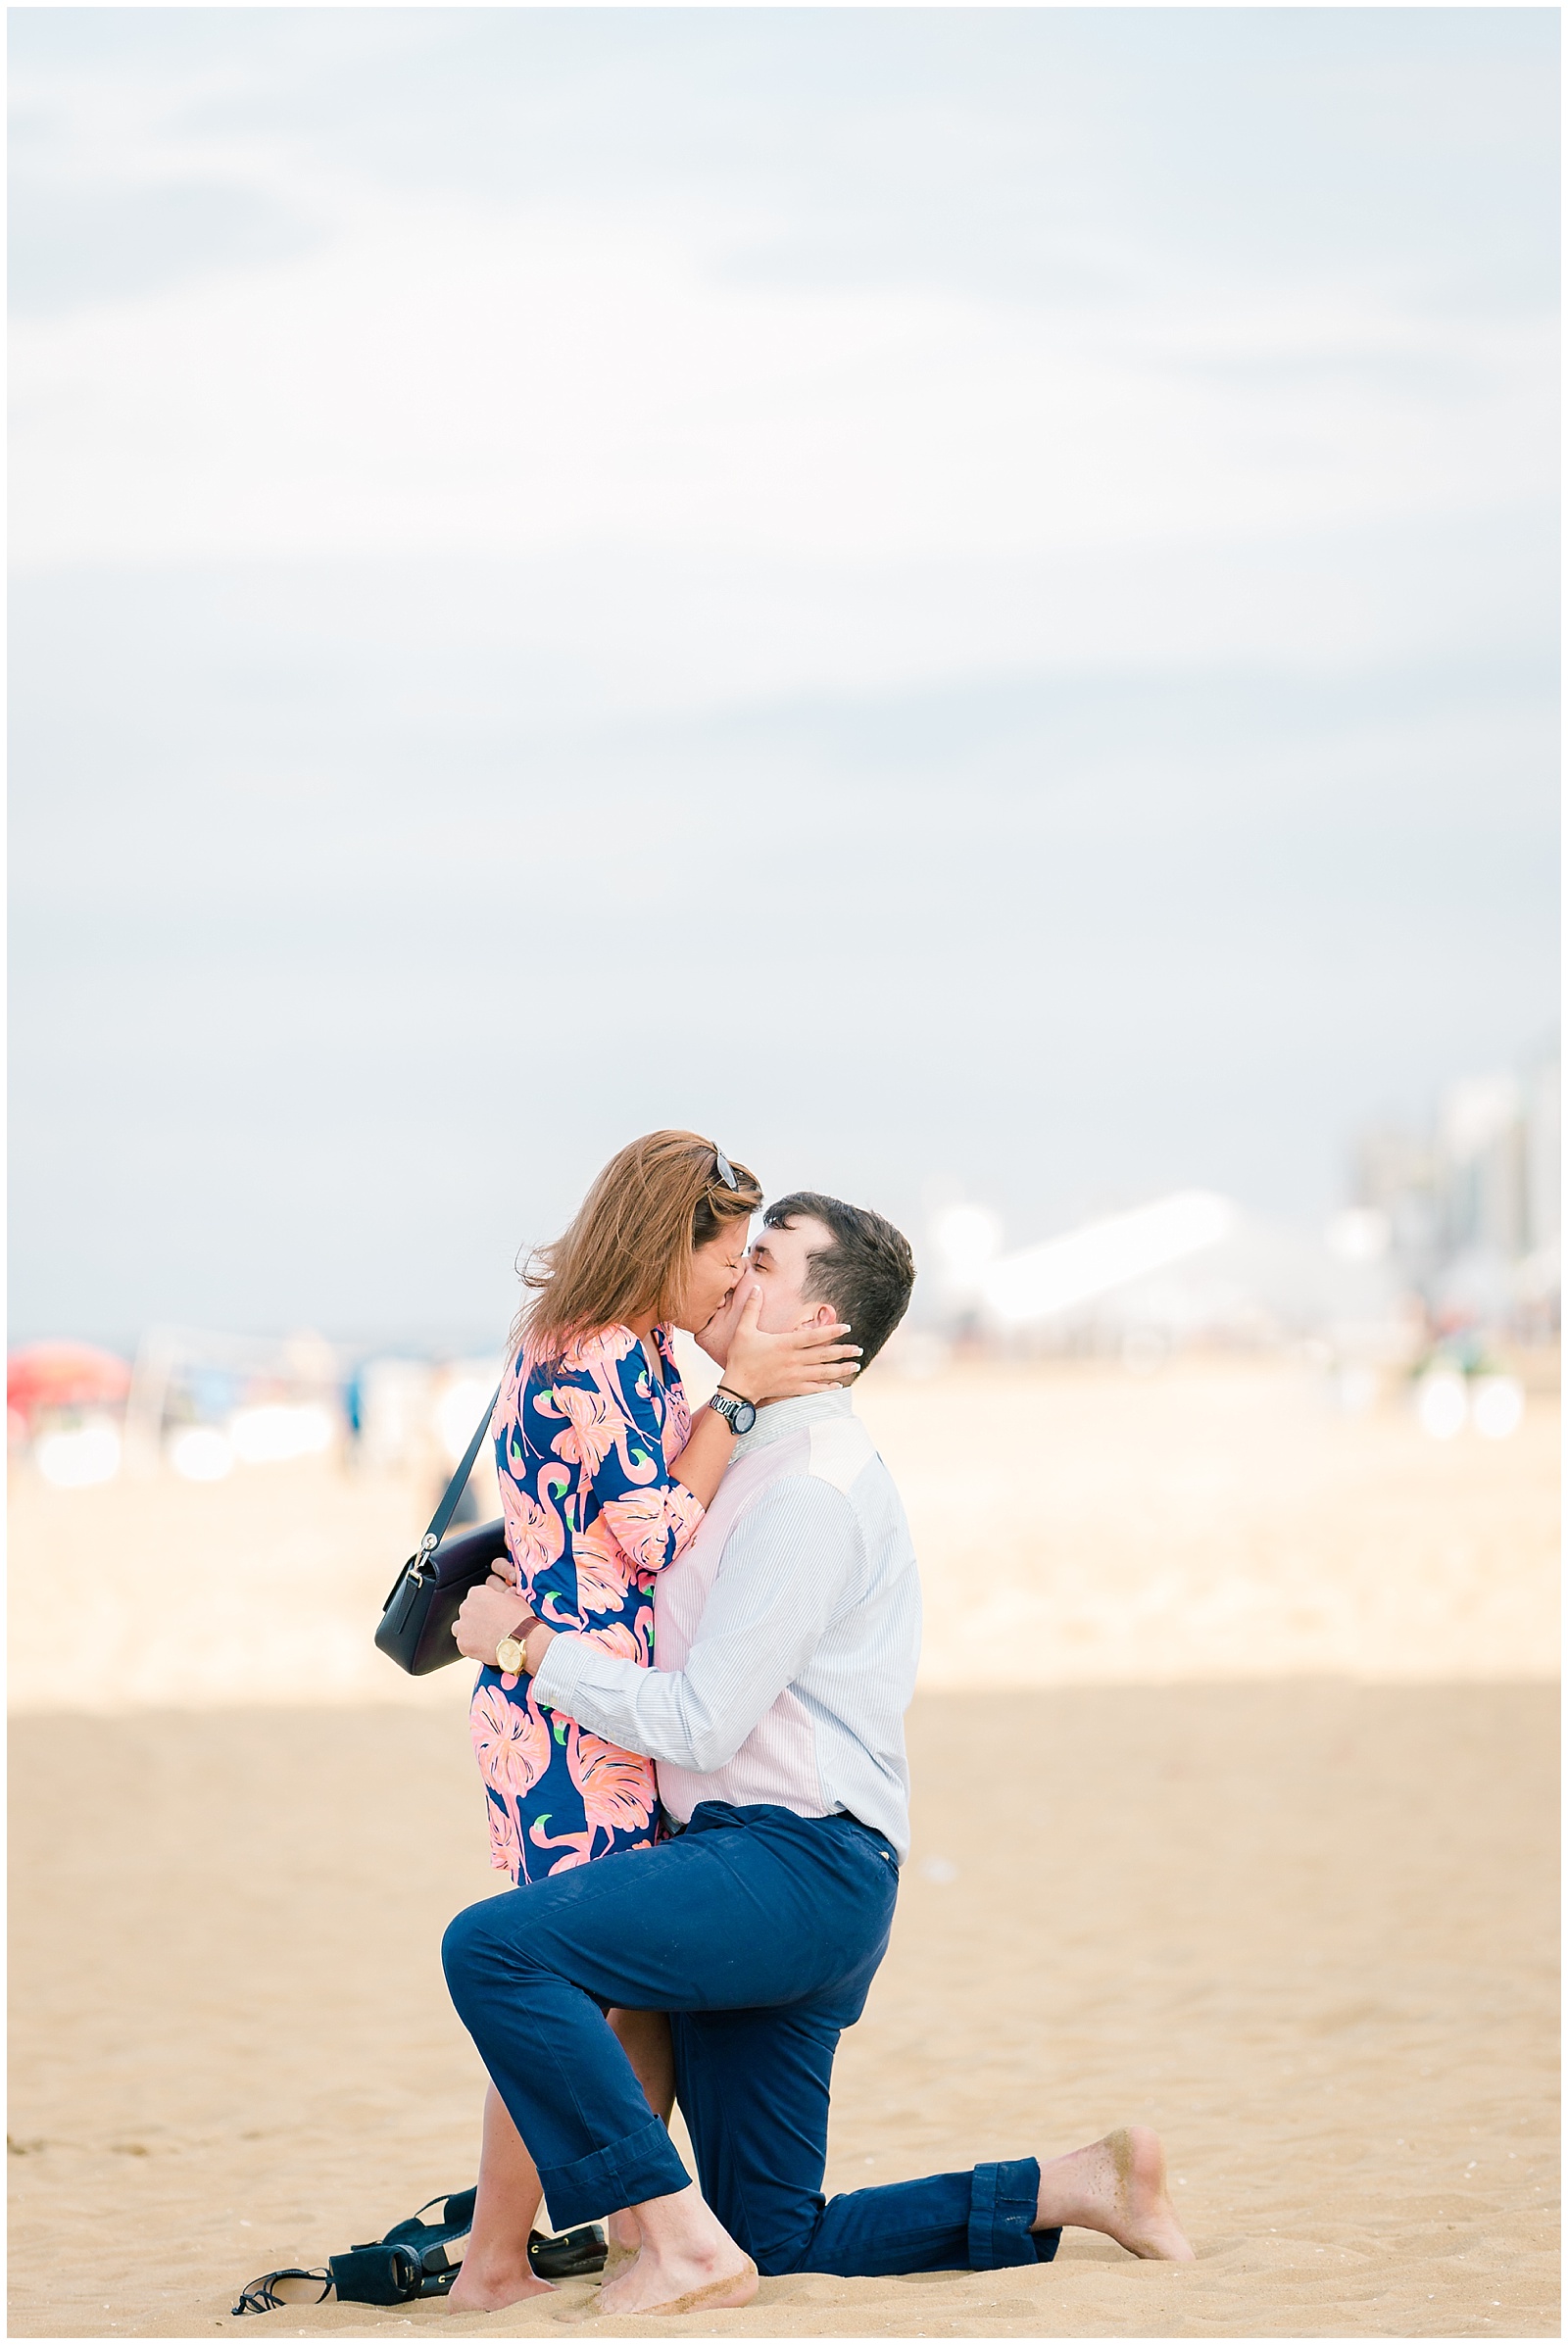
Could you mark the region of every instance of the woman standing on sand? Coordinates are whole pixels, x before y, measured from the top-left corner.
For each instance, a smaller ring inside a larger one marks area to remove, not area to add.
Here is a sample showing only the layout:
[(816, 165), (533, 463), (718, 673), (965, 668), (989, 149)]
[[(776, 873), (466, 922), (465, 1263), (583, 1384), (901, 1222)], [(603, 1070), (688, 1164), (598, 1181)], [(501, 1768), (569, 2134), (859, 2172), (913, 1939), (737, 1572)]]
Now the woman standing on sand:
[[(489, 1813), (493, 1864), (517, 1884), (656, 1841), (659, 1811), (654, 1765), (539, 1705), (511, 1637), (527, 1612), (649, 1667), (653, 1661), (654, 1577), (687, 1546), (759, 1402), (827, 1390), (850, 1380), (857, 1354), (841, 1326), (771, 1336), (756, 1329), (757, 1304), (744, 1310), (721, 1362), (724, 1384), (693, 1426), (673, 1354), (671, 1329), (699, 1333), (729, 1300), (745, 1269), (750, 1219), (763, 1201), (756, 1177), (694, 1133), (662, 1130), (625, 1147), (599, 1175), (571, 1225), (523, 1274), (533, 1294), (514, 1329), (514, 1357), (492, 1423), (509, 1549), (507, 1563), (454, 1629), (462, 1653), (482, 1663), (469, 1717)], [(540, 2195), (537, 2174), (494, 2086), (487, 2091), (478, 2198), (465, 2264), (448, 2301), (454, 2309), (482, 2309), (492, 2274), (514, 2289)], [(662, 2013), (614, 2012), (611, 2020), (654, 2110), (666, 2121), (674, 2101), (667, 2021)]]

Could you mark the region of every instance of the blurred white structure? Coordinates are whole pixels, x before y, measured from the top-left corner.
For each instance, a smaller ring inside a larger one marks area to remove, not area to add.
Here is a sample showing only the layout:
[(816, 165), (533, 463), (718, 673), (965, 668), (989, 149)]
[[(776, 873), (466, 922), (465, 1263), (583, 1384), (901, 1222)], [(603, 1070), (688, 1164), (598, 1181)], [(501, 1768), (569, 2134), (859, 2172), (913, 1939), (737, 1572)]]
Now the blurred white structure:
[(1525, 1405), (1524, 1389), (1515, 1378), (1502, 1375), (1488, 1375), (1476, 1379), (1471, 1397), (1471, 1418), (1476, 1431), (1484, 1438), (1492, 1440), (1507, 1439), (1517, 1431), (1523, 1420)]
[(339, 1360), (331, 1343), (309, 1331), (281, 1339), (243, 1337), (169, 1325), (150, 1329), (138, 1348), (124, 1409), (125, 1461), (134, 1471), (153, 1472), (163, 1460), (185, 1479), (218, 1480), (237, 1462), (275, 1462), (329, 1450), (342, 1429)]
[(1325, 1232), (1325, 1241), (1331, 1253), (1341, 1260), (1352, 1263), (1380, 1261), (1389, 1254), (1393, 1237), (1392, 1226), (1387, 1215), (1376, 1208), (1350, 1207), (1332, 1217)]
[(1416, 1379), (1414, 1394), (1418, 1419), (1426, 1435), (1441, 1441), (1454, 1439), (1469, 1424), (1484, 1440), (1494, 1441), (1510, 1439), (1523, 1423), (1526, 1401), (1523, 1387), (1514, 1377), (1493, 1372), (1469, 1379), (1460, 1367), (1439, 1360)]
[[(500, 1363), (494, 1358), (472, 1358), (448, 1363), (436, 1374), (433, 1428), (444, 1476), (449, 1475), (465, 1455), (481, 1415), (487, 1414), (497, 1389)], [(489, 1520), (503, 1512), (492, 1442), (487, 1438), (481, 1443), (472, 1467), (458, 1520), (464, 1521)]]
[[(438, 1363), (408, 1356), (387, 1355), (363, 1362), (355, 1373), (359, 1431), (357, 1461), (369, 1472), (414, 1474), (429, 1484), (432, 1503), (466, 1451), (479, 1420), (495, 1393), (500, 1371), (499, 1357), (473, 1357)], [(491, 1444), (482, 1442), (457, 1519), (460, 1524), (500, 1513), (500, 1495)]]
[(986, 1275), (1002, 1250), (1003, 1225), (1000, 1216), (985, 1206), (964, 1201), (951, 1201), (938, 1206), (928, 1216), (928, 1233), (934, 1282), (941, 1307), (951, 1315), (972, 1311), (980, 1303)]
[(1415, 1390), (1416, 1409), (1423, 1431), (1432, 1439), (1444, 1441), (1454, 1438), (1463, 1430), (1469, 1413), (1469, 1401), (1465, 1377), (1455, 1369), (1440, 1367), (1429, 1371), (1418, 1379)]
[(455, 1362), (437, 1377), (434, 1420), (437, 1437), (445, 1457), (454, 1468), (466, 1451), (481, 1413), (486, 1413), (495, 1393), (497, 1380), (492, 1362)]
[(1236, 1209), (1228, 1200), (1206, 1192), (1184, 1192), (1135, 1210), (1096, 1220), (1064, 1236), (993, 1261), (979, 1279), (980, 1297), (987, 1314), (1003, 1328), (1023, 1326), (1065, 1315), (1208, 1249), (1229, 1233), (1236, 1221)]
[(181, 1427), (168, 1441), (166, 1453), (170, 1466), (181, 1479), (197, 1482), (216, 1482), (223, 1479), (232, 1471), (235, 1461), (234, 1448), (226, 1434), (215, 1427), (198, 1425)]
[(79, 1425), (47, 1433), (38, 1440), (33, 1454), (37, 1470), (45, 1481), (58, 1488), (86, 1488), (113, 1480), (121, 1467), (122, 1438), (119, 1426), (109, 1417), (89, 1418)]
[(274, 1403), (237, 1409), (228, 1422), (228, 1436), (236, 1458), (243, 1463), (286, 1462), (299, 1457), (321, 1454), (330, 1448), (339, 1425), (335, 1414), (319, 1402)]
[(359, 1454), (364, 1465), (376, 1470), (396, 1470), (408, 1464), (428, 1436), (435, 1396), (435, 1370), (424, 1360), (390, 1356), (372, 1359), (358, 1369), (357, 1381), (359, 1395)]
[[(949, 1279), (942, 1289), (953, 1321), (1004, 1341), (1117, 1351), (1130, 1370), (1151, 1373), (1181, 1343), (1211, 1339), (1256, 1344), (1308, 1337), (1327, 1344), (1326, 1360), (1384, 1364), (1410, 1357), (1412, 1335), (1387, 1222), (1378, 1212), (1359, 1208), (1335, 1217), (1324, 1232), (1298, 1228), (1246, 1213), (1232, 1200), (1209, 1191), (1190, 1190), (1094, 1220), (1034, 1246), (996, 1256), (975, 1269), (976, 1247), (969, 1253), (970, 1286)], [(1343, 1397), (1348, 1408), (1366, 1404), (1352, 1379)], [(954, 1311), (951, 1297), (971, 1297), (967, 1311)]]

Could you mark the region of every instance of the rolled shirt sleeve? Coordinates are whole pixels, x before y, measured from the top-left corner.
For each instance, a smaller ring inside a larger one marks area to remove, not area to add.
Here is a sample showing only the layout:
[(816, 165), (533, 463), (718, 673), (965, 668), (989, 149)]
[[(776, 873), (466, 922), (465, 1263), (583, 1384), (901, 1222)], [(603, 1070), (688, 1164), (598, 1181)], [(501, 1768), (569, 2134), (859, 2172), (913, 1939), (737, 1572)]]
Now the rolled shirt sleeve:
[(680, 1672), (646, 1669), (574, 1634), (558, 1633), (534, 1681), (536, 1699), (625, 1748), (679, 1768), (707, 1774), (728, 1763), (806, 1663), (838, 1610), (853, 1595), (863, 1569), (862, 1539), (856, 1514), (844, 1494), (825, 1481), (794, 1473), (769, 1485), (732, 1529), (692, 1647)]

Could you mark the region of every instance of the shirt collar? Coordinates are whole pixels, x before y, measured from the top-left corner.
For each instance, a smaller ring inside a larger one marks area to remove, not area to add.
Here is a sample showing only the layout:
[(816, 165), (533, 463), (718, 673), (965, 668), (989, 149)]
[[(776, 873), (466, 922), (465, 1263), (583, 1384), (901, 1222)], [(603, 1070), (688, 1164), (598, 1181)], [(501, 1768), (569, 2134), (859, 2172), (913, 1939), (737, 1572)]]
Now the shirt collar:
[(851, 1392), (846, 1389), (781, 1400), (759, 1409), (755, 1426), (735, 1441), (731, 1458), (752, 1452), (793, 1433), (803, 1426), (830, 1417), (851, 1416), (854, 1412)]

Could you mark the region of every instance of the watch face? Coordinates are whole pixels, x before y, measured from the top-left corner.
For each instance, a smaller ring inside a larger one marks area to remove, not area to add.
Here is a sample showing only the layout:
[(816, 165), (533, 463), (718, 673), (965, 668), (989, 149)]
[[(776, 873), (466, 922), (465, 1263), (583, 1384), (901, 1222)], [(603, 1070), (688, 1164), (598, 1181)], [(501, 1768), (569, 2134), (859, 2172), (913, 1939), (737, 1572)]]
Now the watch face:
[(499, 1641), (497, 1648), (497, 1664), (504, 1675), (521, 1674), (525, 1657), (522, 1645), (514, 1638), (508, 1637)]
[(743, 1400), (731, 1411), (731, 1420), (735, 1433), (739, 1436), (749, 1432), (756, 1423), (757, 1411), (754, 1404)]

